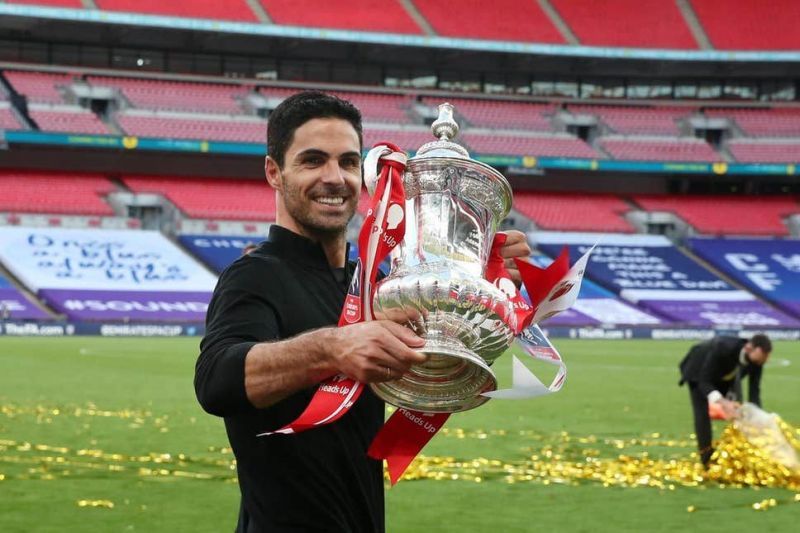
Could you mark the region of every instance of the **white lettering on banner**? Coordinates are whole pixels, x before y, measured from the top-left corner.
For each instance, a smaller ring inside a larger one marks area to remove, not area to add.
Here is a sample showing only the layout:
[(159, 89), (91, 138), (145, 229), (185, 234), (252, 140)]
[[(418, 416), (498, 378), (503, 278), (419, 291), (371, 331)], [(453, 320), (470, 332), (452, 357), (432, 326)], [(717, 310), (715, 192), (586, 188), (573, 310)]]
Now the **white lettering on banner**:
[(5, 309), (9, 311), (23, 311), (28, 309), (17, 300), (0, 300), (0, 310)]
[(191, 241), (197, 248), (227, 248), (240, 249), (252, 243), (253, 241), (241, 239), (226, 239), (204, 238), (196, 238)]
[(156, 336), (173, 337), (181, 335), (184, 327), (177, 325), (173, 326), (167, 325), (146, 325), (124, 324), (115, 325), (109, 324), (103, 324), (100, 329), (101, 336)]
[(158, 232), (148, 231), (47, 228), (0, 227), (0, 260), (27, 286), (35, 290), (50, 289), (66, 289), (196, 291), (212, 291), (216, 278), (199, 263)]
[(790, 256), (785, 256), (781, 254), (772, 254), (771, 258), (789, 271), (796, 273), (800, 273), (800, 254), (794, 254)]
[(780, 326), (780, 321), (776, 319), (757, 312), (746, 312), (742, 313), (728, 312), (705, 311), (700, 313), (699, 316), (710, 321), (716, 325), (727, 325), (732, 324), (752, 326), (760, 325)]
[(651, 333), (652, 339), (689, 339), (693, 340), (698, 339), (703, 340), (712, 338), (715, 334), (715, 331), (690, 329), (653, 329)]
[(752, 281), (754, 285), (765, 291), (774, 291), (778, 286), (782, 284), (782, 280), (780, 280), (774, 272), (746, 272), (746, 277)]
[(724, 257), (732, 266), (738, 270), (746, 272), (764, 272), (769, 270), (767, 265), (760, 263), (757, 255), (746, 253), (727, 253)]
[(149, 312), (186, 312), (205, 313), (208, 307), (207, 303), (190, 301), (176, 302), (154, 301), (138, 301), (108, 300), (104, 301), (98, 300), (84, 300), (70, 299), (64, 301), (64, 306), (67, 310), (74, 311), (81, 311), (85, 310), (96, 311), (105, 311), (128, 312), (134, 311)]
[(411, 412), (405, 409), (401, 408), (399, 412), (410, 421), (415, 424), (421, 427), (430, 433), (436, 433), (437, 429), (436, 426), (425, 420), (421, 416), (431, 416), (424, 413), (420, 416), (416, 416)]
[(66, 332), (64, 326), (58, 325), (41, 325), (32, 323), (20, 324), (9, 323), (5, 325), (5, 334), (8, 335), (31, 336), (64, 336)]

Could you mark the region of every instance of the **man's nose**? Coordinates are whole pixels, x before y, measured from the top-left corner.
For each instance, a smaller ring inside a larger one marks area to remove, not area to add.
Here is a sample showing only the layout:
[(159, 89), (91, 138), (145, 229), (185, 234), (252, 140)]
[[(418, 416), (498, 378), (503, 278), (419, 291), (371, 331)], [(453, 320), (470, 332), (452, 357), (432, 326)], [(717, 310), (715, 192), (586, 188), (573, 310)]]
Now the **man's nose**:
[(324, 166), (322, 180), (327, 183), (345, 183), (345, 175), (338, 161), (332, 159)]

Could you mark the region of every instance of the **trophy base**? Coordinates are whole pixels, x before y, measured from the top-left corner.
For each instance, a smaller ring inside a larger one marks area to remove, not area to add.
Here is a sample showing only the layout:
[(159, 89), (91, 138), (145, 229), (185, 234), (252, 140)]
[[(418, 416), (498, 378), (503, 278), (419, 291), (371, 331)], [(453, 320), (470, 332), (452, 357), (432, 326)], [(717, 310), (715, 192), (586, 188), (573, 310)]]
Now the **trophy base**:
[(490, 367), (482, 358), (466, 348), (458, 339), (427, 336), (426, 344), (421, 351), (428, 355), (428, 361), (422, 364), (412, 366), (408, 373), (400, 379), (388, 382), (374, 383), (370, 385), (375, 394), (388, 403), (403, 408), (430, 413), (452, 413), (470, 410), (481, 405), (491, 399), (481, 394), (497, 389), (497, 379)]

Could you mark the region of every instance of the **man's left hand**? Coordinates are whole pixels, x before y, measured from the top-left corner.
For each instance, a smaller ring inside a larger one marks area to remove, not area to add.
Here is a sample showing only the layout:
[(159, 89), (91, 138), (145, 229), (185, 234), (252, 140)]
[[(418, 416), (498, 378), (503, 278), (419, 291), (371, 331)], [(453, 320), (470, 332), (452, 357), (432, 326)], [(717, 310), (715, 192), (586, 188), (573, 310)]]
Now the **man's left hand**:
[(531, 253), (531, 249), (527, 241), (526, 235), (520, 231), (516, 230), (510, 230), (498, 233), (503, 233), (507, 236), (506, 241), (500, 248), (500, 254), (505, 260), (505, 266), (518, 289), (521, 285), (521, 276), (513, 258), (527, 259)]

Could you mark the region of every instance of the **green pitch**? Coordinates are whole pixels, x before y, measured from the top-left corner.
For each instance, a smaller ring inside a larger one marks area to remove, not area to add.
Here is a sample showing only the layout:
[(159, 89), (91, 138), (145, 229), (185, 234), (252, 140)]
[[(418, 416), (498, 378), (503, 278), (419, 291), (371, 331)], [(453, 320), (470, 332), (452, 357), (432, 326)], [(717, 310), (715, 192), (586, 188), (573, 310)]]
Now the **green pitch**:
[[(711, 483), (621, 487), (612, 480), (525, 475), (525, 466), (534, 456), (544, 463), (580, 459), (583, 455), (612, 460), (621, 456), (686, 460), (693, 451), (688, 393), (677, 385), (677, 364), (690, 343), (665, 341), (556, 341), (570, 370), (565, 388), (558, 394), (530, 401), (492, 401), (476, 410), (454, 416), (423, 452), (427, 471), (441, 479), (404, 480), (387, 492), (387, 531), (448, 531), (650, 531), (793, 530), (800, 508), (790, 490), (722, 487)], [(110, 339), (81, 337), (52, 339), (0, 338), (0, 532), (126, 531), (231, 531), (236, 521), (238, 490), (222, 422), (202, 412), (194, 400), (192, 381), (198, 339)], [(779, 341), (764, 375), (763, 404), (795, 426), (800, 425), (800, 344)], [(510, 384), (510, 355), (502, 356), (496, 367), (502, 383)], [(435, 467), (432, 457), (469, 463), (462, 467)], [(753, 511), (752, 504), (773, 498), (777, 504), (765, 512)], [(545, 365), (532, 367), (548, 383), (554, 369)]]

